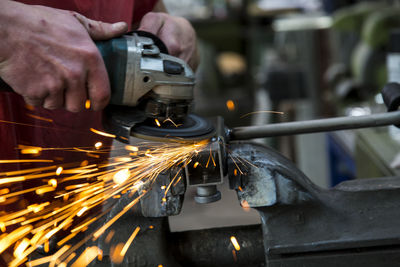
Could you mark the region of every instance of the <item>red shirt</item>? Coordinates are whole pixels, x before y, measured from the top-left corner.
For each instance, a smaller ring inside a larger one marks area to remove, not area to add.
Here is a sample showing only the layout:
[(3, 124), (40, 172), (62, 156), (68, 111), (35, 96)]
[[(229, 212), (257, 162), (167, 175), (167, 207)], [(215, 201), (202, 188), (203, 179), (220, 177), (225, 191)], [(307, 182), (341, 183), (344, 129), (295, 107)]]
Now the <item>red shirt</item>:
[(130, 25), (135, 22), (139, 22), (144, 15), (145, 14), (153, 9), (155, 4), (159, 0), (141, 0), (137, 1), (131, 0), (66, 0), (62, 1), (52, 0), (36, 0), (32, 1), (28, 0), (20, 0), (19, 2), (30, 4), (43, 5), (56, 8), (75, 11), (91, 19), (112, 23), (120, 21), (124, 21)]
[[(105, 144), (110, 144), (110, 138), (106, 139), (91, 132), (89, 128), (101, 129), (101, 112), (85, 111), (78, 113), (71, 113), (64, 110), (47, 110), (42, 108), (28, 109), (20, 96), (14, 93), (0, 93), (0, 159), (10, 159), (27, 158), (27, 155), (20, 155), (16, 147), (19, 145), (30, 145), (34, 146), (59, 148), (93, 146), (97, 141), (101, 141)], [(130, 0), (65, 0), (61, 1), (51, 0), (38, 0), (34, 1), (22, 0), (20, 2), (31, 4), (44, 5), (57, 8), (75, 11), (89, 18), (106, 22), (113, 22), (124, 21), (131, 25), (132, 23), (140, 21), (144, 14), (152, 10), (157, 0), (142, 0), (138, 1)], [(84, 153), (64, 152), (57, 151), (57, 153), (43, 151), (41, 157), (44, 158), (51, 158), (58, 157), (61, 163), (74, 162), (88, 158)], [(9, 168), (9, 164), (0, 164), (0, 171), (5, 170)], [(11, 169), (16, 169), (14, 164)]]

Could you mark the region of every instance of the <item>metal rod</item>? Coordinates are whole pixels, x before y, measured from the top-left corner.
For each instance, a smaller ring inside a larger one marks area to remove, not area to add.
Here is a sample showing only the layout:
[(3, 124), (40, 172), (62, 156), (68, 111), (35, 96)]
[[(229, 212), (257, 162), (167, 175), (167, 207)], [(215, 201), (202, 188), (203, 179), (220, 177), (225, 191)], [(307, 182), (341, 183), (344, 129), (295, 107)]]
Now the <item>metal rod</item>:
[(400, 111), (391, 112), (371, 115), (347, 117), (342, 117), (304, 121), (300, 121), (284, 123), (280, 123), (258, 126), (236, 127), (230, 130), (230, 140), (244, 140), (257, 138), (292, 135), (301, 134), (323, 132), (350, 129), (355, 129), (362, 128), (383, 126), (396, 124), (400, 124)]

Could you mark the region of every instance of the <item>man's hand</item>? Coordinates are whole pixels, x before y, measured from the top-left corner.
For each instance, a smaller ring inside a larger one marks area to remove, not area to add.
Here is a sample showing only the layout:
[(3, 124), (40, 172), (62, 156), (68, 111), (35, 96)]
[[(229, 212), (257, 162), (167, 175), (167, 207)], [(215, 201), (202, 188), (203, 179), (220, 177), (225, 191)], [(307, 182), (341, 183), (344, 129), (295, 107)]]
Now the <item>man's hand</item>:
[(188, 21), (181, 17), (172, 16), (166, 13), (160, 12), (150, 12), (143, 17), (140, 23), (138, 30), (150, 32), (159, 37), (164, 42), (167, 47), (169, 52), (172, 56), (176, 56), (184, 60), (195, 70), (197, 67), (199, 60), (197, 51), (196, 36), (194, 29)]
[(82, 110), (87, 99), (91, 100), (91, 107), (95, 110), (103, 109), (108, 102), (110, 95), (110, 87), (107, 73), (101, 55), (92, 40), (108, 39), (126, 33), (128, 26), (123, 22), (111, 24), (90, 20), (78, 13), (40, 6), (32, 6), (6, 0), (0, 0), (0, 77), (13, 88), (13, 90), (23, 96), (27, 104), (35, 106), (42, 106), (48, 109), (64, 108), (75, 113)]

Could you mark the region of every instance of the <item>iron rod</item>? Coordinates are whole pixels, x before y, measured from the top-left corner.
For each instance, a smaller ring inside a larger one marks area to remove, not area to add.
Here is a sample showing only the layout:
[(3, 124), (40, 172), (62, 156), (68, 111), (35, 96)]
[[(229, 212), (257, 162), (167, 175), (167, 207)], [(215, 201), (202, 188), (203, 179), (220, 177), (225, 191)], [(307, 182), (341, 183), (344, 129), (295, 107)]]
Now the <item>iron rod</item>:
[(341, 130), (383, 126), (396, 124), (400, 124), (400, 111), (384, 113), (363, 116), (343, 117), (302, 121), (283, 123), (277, 123), (259, 126), (236, 127), (231, 129), (230, 136), (230, 140), (246, 140), (256, 138), (293, 135), (302, 134), (322, 132)]

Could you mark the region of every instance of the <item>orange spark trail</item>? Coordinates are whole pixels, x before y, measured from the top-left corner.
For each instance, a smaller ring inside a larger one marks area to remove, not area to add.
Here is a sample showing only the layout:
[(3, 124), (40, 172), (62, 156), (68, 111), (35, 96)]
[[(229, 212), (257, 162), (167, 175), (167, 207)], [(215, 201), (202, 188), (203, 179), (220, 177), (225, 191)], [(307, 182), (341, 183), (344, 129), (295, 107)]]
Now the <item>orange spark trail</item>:
[(32, 118), (48, 122), (52, 123), (54, 121), (51, 119), (47, 118), (31, 114), (28, 113), (27, 116), (32, 117)]
[(28, 163), (41, 162), (50, 163), (54, 161), (52, 160), (38, 159), (34, 160), (36, 159), (23, 159), (19, 160), (0, 160), (0, 164), (11, 163)]
[(140, 229), (139, 225), (134, 231), (127, 241), (123, 248), (122, 249), (120, 253), (121, 256), (124, 257), (129, 247), (140, 230)]
[(236, 251), (239, 251), (240, 250), (240, 246), (236, 238), (237, 237), (231, 236), (230, 238), (231, 242), (233, 245)]
[(116, 135), (111, 134), (97, 130), (93, 128), (90, 128), (91, 131), (99, 135), (106, 136), (104, 137), (116, 138)]

